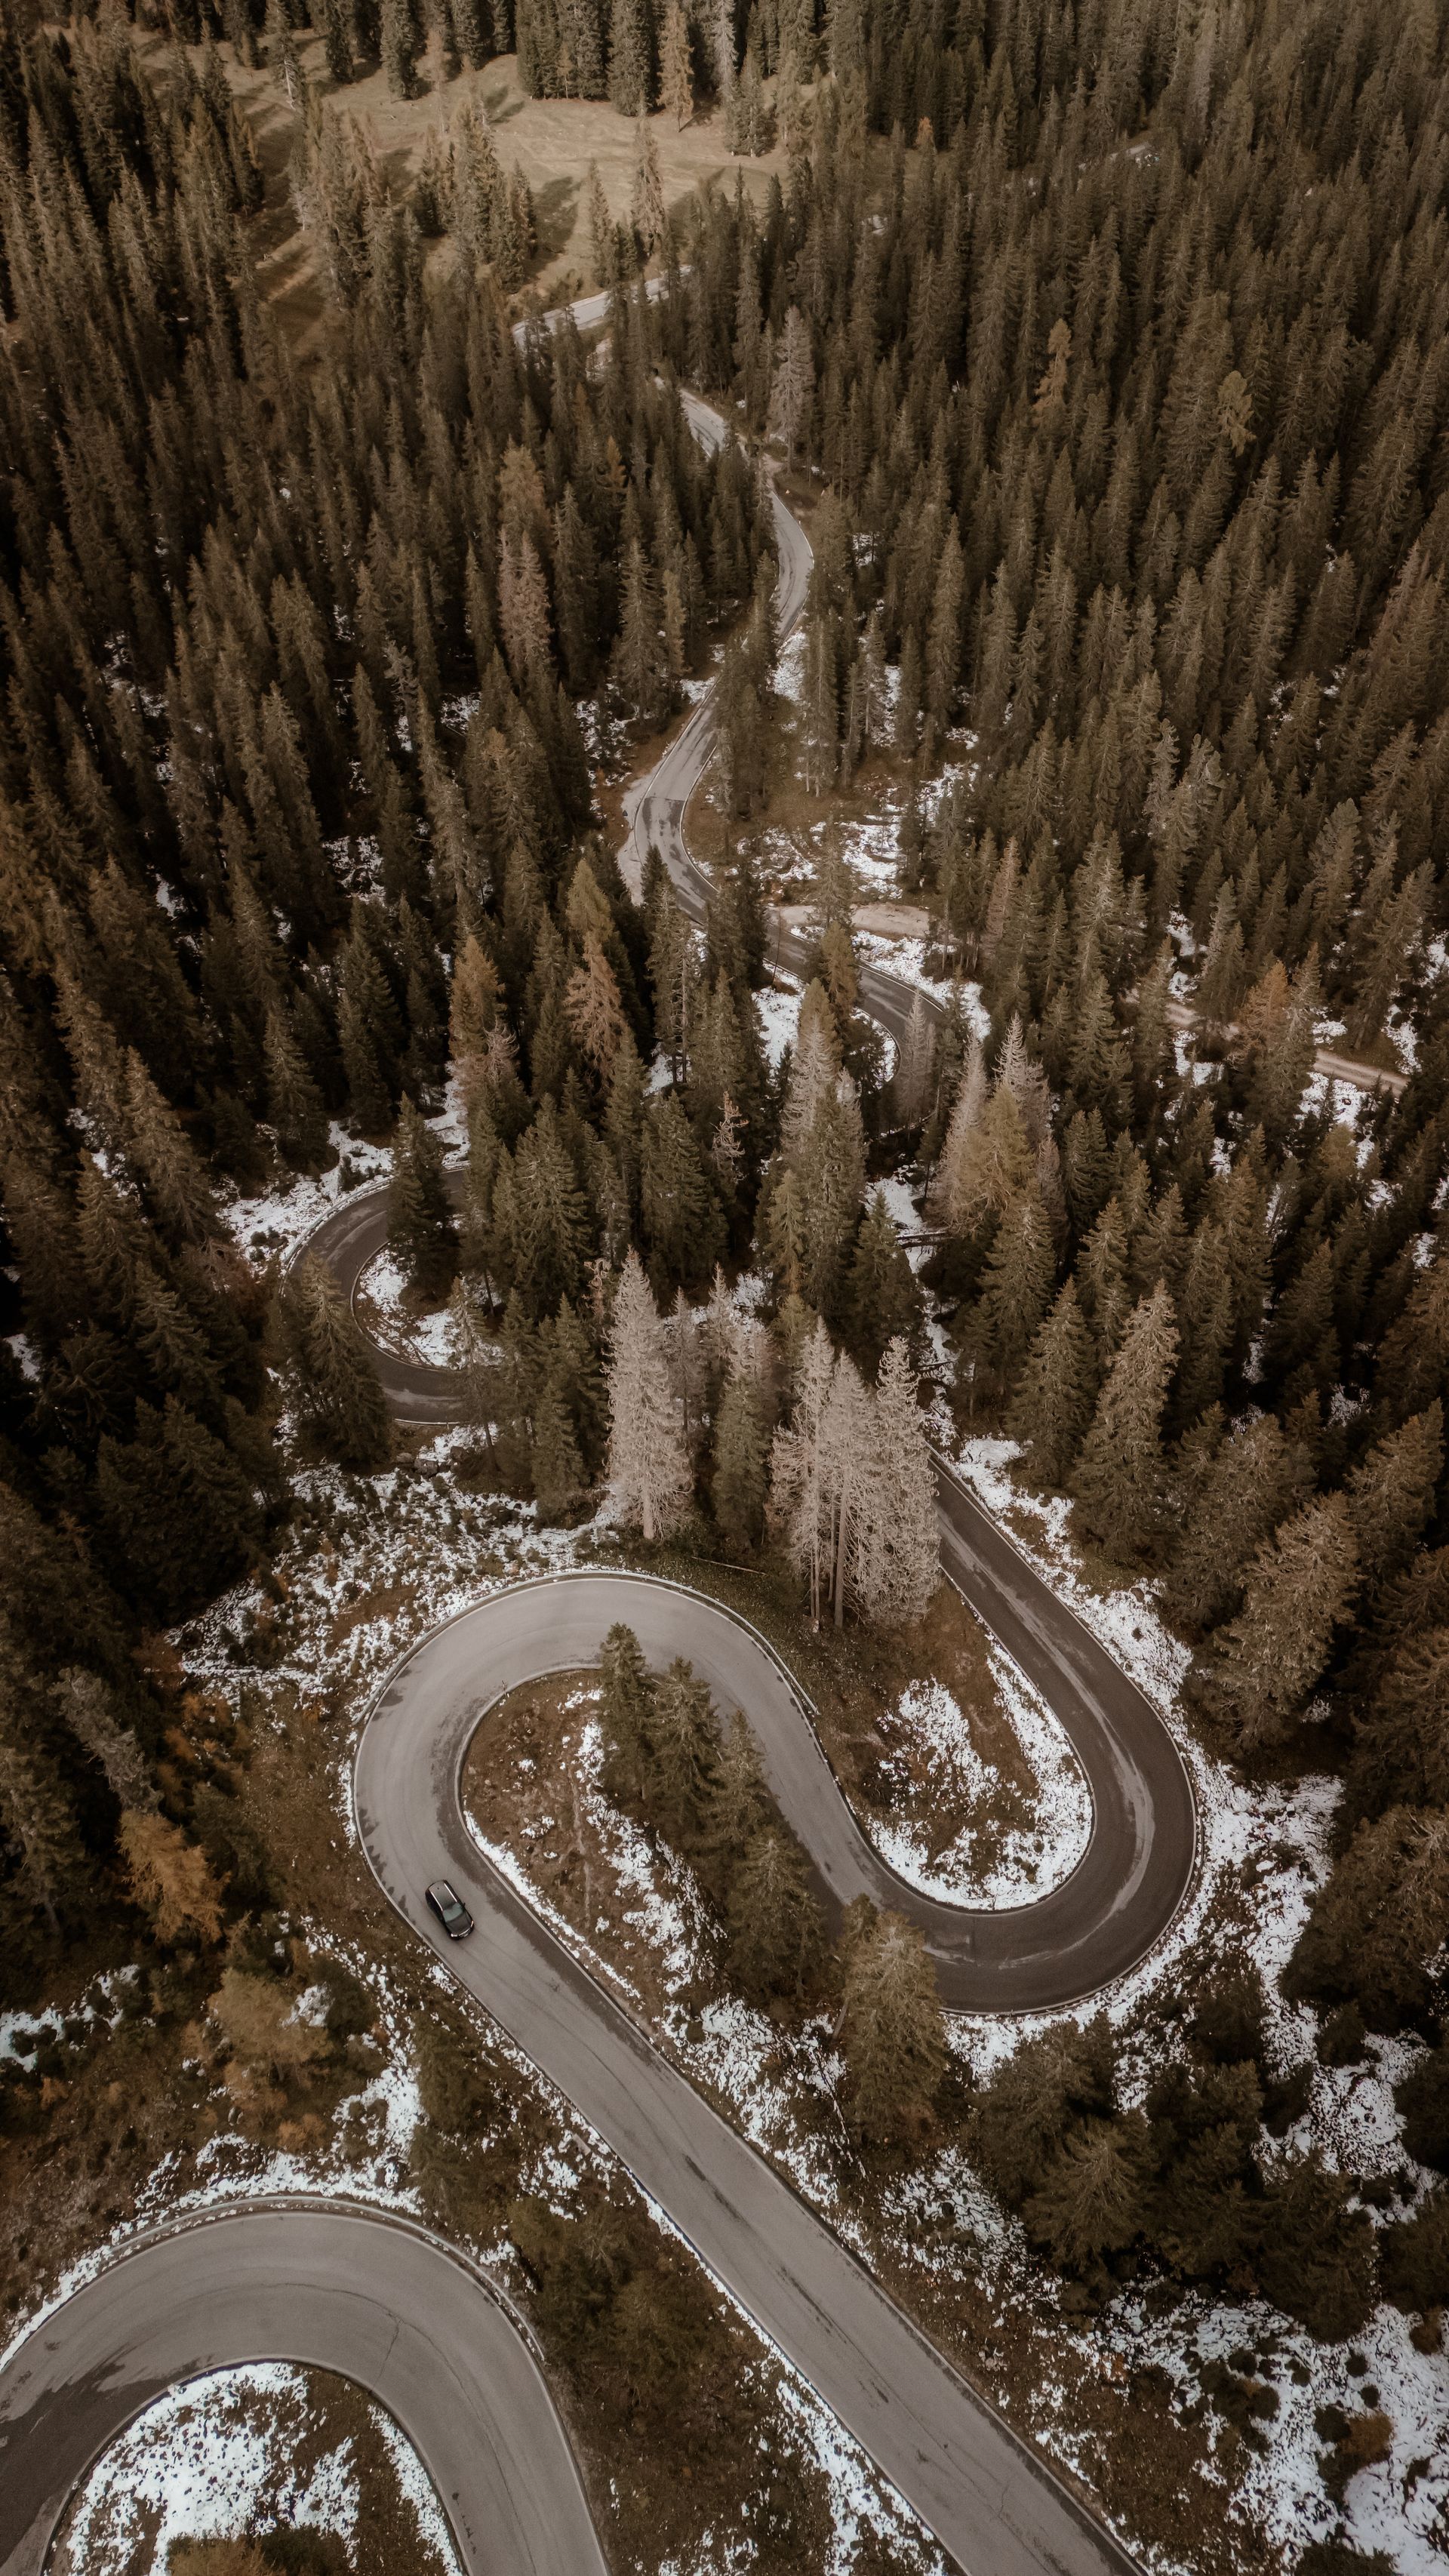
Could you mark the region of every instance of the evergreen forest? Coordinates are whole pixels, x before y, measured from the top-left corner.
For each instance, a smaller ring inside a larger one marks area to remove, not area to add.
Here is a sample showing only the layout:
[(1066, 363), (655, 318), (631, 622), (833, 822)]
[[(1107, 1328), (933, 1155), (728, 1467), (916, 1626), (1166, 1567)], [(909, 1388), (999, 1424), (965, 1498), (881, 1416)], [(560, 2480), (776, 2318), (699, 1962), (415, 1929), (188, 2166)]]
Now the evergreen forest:
[[(666, 0), (107, 0), (60, 23), (0, 1), (0, 2005), (33, 2000), (102, 1927), (117, 1956), (236, 1942), (270, 1897), (247, 1827), (245, 1761), (179, 1756), (177, 1633), (243, 1583), (277, 1602), (276, 1553), (401, 1455), (375, 1365), (328, 1265), (267, 1231), (290, 1193), (389, 1176), (389, 1253), (416, 1302), (448, 1315), (473, 1483), (567, 1532), (609, 1505), (639, 1545), (784, 1582), (803, 1636), (915, 1634), (939, 1579), (933, 1445), (1006, 1438), (1018, 1491), (1055, 1500), (1094, 1582), (1139, 1586), (1185, 1651), (1182, 1724), (1252, 1797), (1333, 1783), (1325, 1859), (1275, 1996), (1237, 1973), (1181, 1993), (1149, 2083), (1126, 2083), (1104, 2018), (1039, 2030), (977, 2086), (952, 2061), (921, 1947), (891, 1915), (823, 1922), (804, 1857), (686, 1665), (651, 1683), (628, 1631), (612, 1631), (604, 1692), (613, 1793), (642, 1833), (695, 1861), (735, 1983), (786, 2030), (837, 2013), (852, 2146), (894, 2173), (949, 2136), (1086, 2308), (1145, 2264), (1180, 2298), (1258, 2299), (1341, 2344), (1389, 2297), (1434, 2350), (1449, 2291), (1449, 2179), (1366, 2201), (1297, 2134), (1308, 2093), (1274, 2056), (1281, 2007), (1309, 2009), (1325, 2067), (1395, 2050), (1404, 2154), (1449, 2178), (1449, 824), (1449, 8), (1444, 0)], [(459, 111), (400, 178), (346, 108), (375, 70), (396, 101), (508, 58), (528, 96), (640, 120), (633, 222), (592, 221), (601, 321), (545, 311), (535, 203), (482, 107)], [(849, 865), (819, 859), (791, 1043), (773, 1054), (772, 798), (827, 818), (874, 764), (902, 786), (900, 895), (930, 916), (921, 991), (899, 1045), (873, 1019)], [(696, 921), (655, 848), (632, 879), (623, 795), (712, 678), (722, 847)], [(264, 64), (292, 102), (289, 199), (324, 301), (304, 346), (258, 278), (269, 183), (238, 72)], [(806, 522), (812, 558), (789, 706), (776, 610), (778, 490)], [(734, 174), (665, 203), (657, 155), (694, 114), (716, 118)], [(1222, 2382), (1252, 2449), (1248, 2365)], [(717, 446), (695, 432), (693, 394), (731, 424)]]

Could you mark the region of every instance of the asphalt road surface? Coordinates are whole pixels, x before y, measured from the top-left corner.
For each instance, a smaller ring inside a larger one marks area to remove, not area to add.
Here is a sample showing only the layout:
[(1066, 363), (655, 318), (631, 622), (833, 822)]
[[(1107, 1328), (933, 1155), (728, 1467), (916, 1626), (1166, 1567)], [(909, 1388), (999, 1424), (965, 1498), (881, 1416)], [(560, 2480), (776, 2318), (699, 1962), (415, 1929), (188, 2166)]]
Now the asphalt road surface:
[(334, 2371), (369, 2390), (403, 2429), (427, 2465), (468, 2576), (607, 2576), (570, 2446), (526, 2337), (470, 2263), (419, 2226), (342, 2206), (313, 2203), (236, 2208), (154, 2236), (103, 2269), (26, 2339), (0, 2375), (0, 2576), (38, 2576), (69, 2494), (101, 2453), (168, 2387), (213, 2369), (251, 2361), (286, 2360)]

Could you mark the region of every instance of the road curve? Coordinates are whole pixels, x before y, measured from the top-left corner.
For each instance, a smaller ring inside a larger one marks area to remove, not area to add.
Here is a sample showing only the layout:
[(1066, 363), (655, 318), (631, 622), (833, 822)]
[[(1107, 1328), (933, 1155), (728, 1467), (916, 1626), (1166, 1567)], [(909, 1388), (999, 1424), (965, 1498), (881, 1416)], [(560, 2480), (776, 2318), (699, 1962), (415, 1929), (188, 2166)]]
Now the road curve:
[(566, 2435), (525, 2335), (477, 2268), (423, 2227), (343, 2204), (314, 2201), (241, 2206), (159, 2230), (122, 2252), (32, 2331), (0, 2372), (0, 2576), (39, 2576), (68, 2498), (98, 2456), (168, 2387), (225, 2365), (282, 2360), (328, 2369), (362, 2386), (395, 2419), (426, 2464), (467, 2576), (606, 2576), (606, 2567)]
[[(868, 1876), (871, 1865), (818, 1753), (812, 1779), (809, 1738), (781, 1671), (746, 1626), (699, 1596), (647, 1577), (598, 1573), (549, 1578), (510, 1589), (434, 1630), (406, 1656), (380, 1694), (361, 1737), (353, 1778), (357, 1830), (383, 1892), (419, 1936), (604, 2139), (769, 2340), (796, 2365), (963, 2569), (985, 2576), (1126, 2576), (1133, 2563), (1033, 2450), (928, 2341), (770, 2165), (649, 2040), (475, 1845), (462, 1818), (459, 1766), (486, 1706), (521, 1680), (590, 1662), (613, 1619), (628, 1619), (654, 1662), (687, 1651), (718, 1697), (766, 1714), (762, 1735), (776, 1787), (829, 1818), (829, 1867)], [(443, 1872), (475, 1913), (475, 1937), (449, 1945), (426, 1910), (422, 1890)]]
[[(332, 1212), (296, 1248), (291, 1261), (310, 1255), (327, 1262), (352, 1305), (363, 1271), (387, 1243), (388, 1193), (384, 1185), (343, 1197)], [(391, 1414), (407, 1425), (438, 1428), (459, 1420), (456, 1375), (445, 1367), (405, 1359), (368, 1342)], [(456, 1195), (459, 1175), (454, 1171), (447, 1175)]]

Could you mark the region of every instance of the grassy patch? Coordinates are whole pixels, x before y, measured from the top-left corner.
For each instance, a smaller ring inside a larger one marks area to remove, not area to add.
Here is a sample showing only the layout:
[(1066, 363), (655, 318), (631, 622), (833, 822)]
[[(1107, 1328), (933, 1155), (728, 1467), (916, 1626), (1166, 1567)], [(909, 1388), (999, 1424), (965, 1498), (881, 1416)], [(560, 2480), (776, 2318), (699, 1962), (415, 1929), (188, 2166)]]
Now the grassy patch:
[[(534, 194), (538, 245), (526, 297), (544, 306), (596, 290), (586, 197), (588, 168), (596, 164), (610, 214), (621, 223), (630, 219), (638, 147), (635, 124), (604, 101), (530, 99), (519, 84), (514, 56), (445, 76), (435, 47), (419, 62), (418, 95), (407, 100), (391, 97), (381, 70), (339, 88), (328, 74), (321, 38), (299, 26), (293, 38), (304, 78), (326, 114), (345, 114), (360, 126), (389, 195), (404, 197), (418, 175), (429, 141), (463, 108), (476, 101), (486, 110), (505, 170), (517, 166)], [(297, 348), (310, 351), (319, 339), (328, 306), (309, 239), (298, 226), (288, 191), (288, 167), (301, 122), (265, 59), (250, 70), (219, 46), (229, 81), (247, 117), (267, 183), (266, 202), (250, 228), (261, 287)], [(762, 205), (773, 174), (783, 177), (786, 162), (779, 148), (756, 160), (734, 161), (726, 150), (720, 116), (706, 109), (680, 131), (667, 113), (650, 119), (668, 209), (674, 211), (701, 188), (717, 181), (733, 191), (737, 177)], [(174, 53), (168, 37), (142, 36), (142, 49), (155, 71)], [(446, 238), (430, 247), (430, 265), (442, 273), (455, 257)]]

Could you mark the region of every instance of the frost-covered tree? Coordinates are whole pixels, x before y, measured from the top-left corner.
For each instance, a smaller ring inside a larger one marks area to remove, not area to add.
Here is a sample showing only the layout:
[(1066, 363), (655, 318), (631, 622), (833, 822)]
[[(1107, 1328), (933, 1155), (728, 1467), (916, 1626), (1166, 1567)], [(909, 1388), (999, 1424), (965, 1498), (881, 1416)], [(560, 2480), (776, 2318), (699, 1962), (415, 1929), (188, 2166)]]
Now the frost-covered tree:
[(854, 1552), (854, 1590), (862, 1615), (873, 1624), (888, 1629), (907, 1625), (923, 1616), (939, 1581), (939, 1539), (934, 1470), (906, 1343), (898, 1336), (887, 1347), (864, 1429), (866, 1447)]
[(841, 1355), (836, 1363), (822, 1425), (824, 1496), (830, 1539), (830, 1583), (836, 1627), (844, 1624), (847, 1604), (855, 1592), (862, 1506), (867, 1502), (873, 1462), (871, 1397), (849, 1355)]
[(828, 1331), (818, 1321), (800, 1353), (791, 1420), (775, 1432), (771, 1455), (770, 1520), (791, 1561), (807, 1581), (812, 1626), (818, 1629), (831, 1574), (831, 1519), (827, 1498), (825, 1420), (835, 1373), (835, 1359)]
[(609, 1485), (614, 1508), (627, 1525), (638, 1525), (647, 1543), (668, 1534), (687, 1508), (693, 1484), (680, 1414), (672, 1386), (667, 1333), (635, 1251), (626, 1258), (615, 1301), (607, 1373), (609, 1408)]

